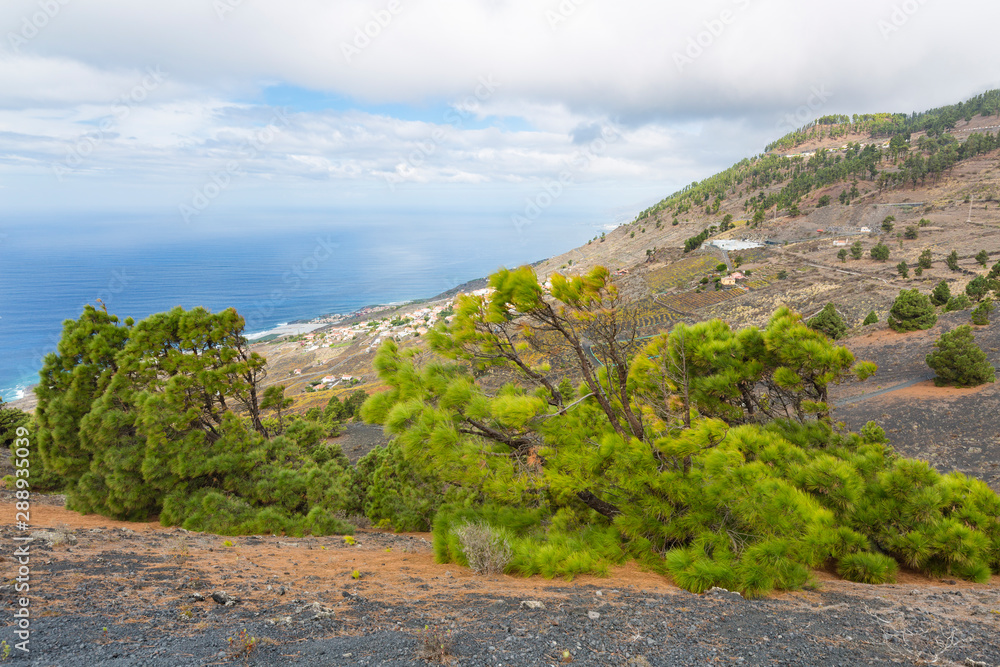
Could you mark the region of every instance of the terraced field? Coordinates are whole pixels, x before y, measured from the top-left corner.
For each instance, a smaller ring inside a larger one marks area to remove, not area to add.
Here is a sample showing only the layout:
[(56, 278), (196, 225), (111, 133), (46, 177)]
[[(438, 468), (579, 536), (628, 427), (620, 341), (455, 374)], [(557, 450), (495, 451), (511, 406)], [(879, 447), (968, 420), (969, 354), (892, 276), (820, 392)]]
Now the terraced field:
[(661, 297), (661, 302), (669, 307), (683, 311), (690, 312), (716, 304), (745, 294), (747, 290), (741, 287), (734, 287), (717, 291), (689, 292)]
[(729, 252), (730, 259), (735, 259), (736, 255), (742, 257), (743, 264), (748, 264), (764, 260), (769, 256), (769, 248), (754, 248), (753, 249), (733, 251)]
[(670, 288), (682, 287), (696, 281), (713, 270), (720, 262), (718, 257), (707, 255), (682, 259), (647, 274), (646, 279), (651, 292), (656, 293), (662, 292)]
[(750, 289), (760, 289), (767, 286), (777, 278), (777, 274), (758, 275), (756, 274), (752, 275), (750, 280), (744, 281), (741, 285)]
[(638, 326), (643, 333), (651, 333), (671, 328), (674, 323), (681, 320), (683, 316), (668, 309), (653, 297), (647, 297), (634, 304)]

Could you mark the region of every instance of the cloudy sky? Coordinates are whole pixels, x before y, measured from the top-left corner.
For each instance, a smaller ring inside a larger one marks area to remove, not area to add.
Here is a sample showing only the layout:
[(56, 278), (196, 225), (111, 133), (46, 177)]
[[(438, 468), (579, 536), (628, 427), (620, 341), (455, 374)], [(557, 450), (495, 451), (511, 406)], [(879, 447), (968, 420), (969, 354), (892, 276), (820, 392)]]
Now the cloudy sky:
[(4, 0), (0, 8), (0, 197), (6, 223), (68, 211), (166, 211), (190, 222), (209, 209), (268, 207), (279, 209), (519, 208), (546, 187), (579, 206), (627, 217), (679, 187), (763, 150), (765, 143), (826, 112), (920, 111), (1000, 87), (994, 45), (1000, 5), (983, 0), (844, 0), (836, 3), (783, 0), (728, 0), (701, 2), (643, 0)]

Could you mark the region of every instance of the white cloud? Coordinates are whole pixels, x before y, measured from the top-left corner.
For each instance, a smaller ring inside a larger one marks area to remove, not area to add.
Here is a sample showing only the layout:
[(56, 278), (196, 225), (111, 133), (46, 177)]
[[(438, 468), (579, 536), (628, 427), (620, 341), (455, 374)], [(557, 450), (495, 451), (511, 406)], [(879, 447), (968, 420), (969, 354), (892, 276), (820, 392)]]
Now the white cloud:
[[(121, 0), (7, 0), (0, 8), (0, 42), (8, 53), (0, 59), (0, 171), (39, 177), (24, 193), (26, 201), (55, 184), (51, 171), (97, 140), (67, 177), (91, 179), (104, 196), (120, 182), (142, 182), (145, 187), (185, 188), (228, 161), (238, 160), (246, 187), (264, 177), (275, 183), (406, 184), (518, 184), (544, 180), (570, 167), (578, 183), (640, 182), (665, 193), (757, 151), (783, 131), (782, 120), (805, 105), (816, 88), (828, 92), (814, 113), (921, 110), (960, 99), (999, 84), (991, 48), (1000, 5), (966, 0), (947, 4), (918, 0), (848, 0), (835, 5), (784, 0), (718, 0), (707, 3), (642, 0), (183, 0), (155, 4)], [(275, 110), (260, 102), (262, 89), (275, 84), (306, 88), (356, 102), (357, 109), (297, 110), (271, 140), (257, 147), (256, 134), (273, 119)], [(587, 155), (594, 132), (615, 127), (616, 140)], [(166, 73), (163, 81), (141, 95), (149, 70)], [(415, 113), (364, 111), (374, 104), (401, 105)], [(449, 104), (454, 111), (439, 118), (420, 110)]]

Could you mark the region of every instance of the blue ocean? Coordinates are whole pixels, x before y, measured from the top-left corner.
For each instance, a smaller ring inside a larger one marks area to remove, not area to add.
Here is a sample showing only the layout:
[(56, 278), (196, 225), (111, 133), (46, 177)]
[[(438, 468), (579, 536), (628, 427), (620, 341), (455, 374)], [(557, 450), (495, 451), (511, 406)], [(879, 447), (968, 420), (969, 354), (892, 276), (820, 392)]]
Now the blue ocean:
[(44, 354), (55, 350), (65, 319), (78, 317), (84, 305), (100, 298), (111, 313), (137, 319), (178, 306), (202, 306), (214, 312), (234, 306), (247, 321), (247, 333), (261, 332), (282, 323), (333, 313), (348, 313), (368, 305), (431, 297), (504, 266), (515, 266), (555, 255), (586, 242), (612, 221), (582, 212), (560, 215), (551, 211), (531, 226), (516, 230), (509, 214), (453, 213), (424, 212), (383, 214), (345, 213), (278, 214), (249, 216), (247, 220), (227, 219), (181, 228), (175, 217), (83, 216), (53, 220), (11, 219), (0, 225), (0, 275), (3, 279), (0, 306), (0, 387), (4, 400), (16, 399), (25, 387), (36, 383)]

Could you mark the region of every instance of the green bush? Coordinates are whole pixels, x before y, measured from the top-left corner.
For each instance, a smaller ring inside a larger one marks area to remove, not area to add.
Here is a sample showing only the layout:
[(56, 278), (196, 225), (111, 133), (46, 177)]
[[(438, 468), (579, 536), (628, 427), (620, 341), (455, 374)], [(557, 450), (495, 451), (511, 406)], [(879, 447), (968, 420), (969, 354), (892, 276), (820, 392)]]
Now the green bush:
[(879, 319), (875, 311), (870, 311), (866, 317), (863, 322), (863, 326), (869, 326), (867, 325), (878, 323)]
[(842, 337), (847, 331), (847, 325), (841, 316), (837, 311), (834, 303), (828, 303), (821, 311), (806, 323), (810, 328), (823, 333), (832, 340), (835, 340)]
[(984, 326), (989, 324), (989, 317), (995, 308), (991, 299), (985, 299), (972, 311), (971, 316), (972, 323), (979, 326)]
[(950, 312), (964, 310), (971, 308), (972, 304), (969, 298), (964, 294), (950, 297), (942, 310), (945, 312)]
[(880, 242), (874, 245), (870, 251), (872, 258), (882, 262), (889, 259), (889, 246)]
[[(431, 471), (423, 472), (405, 460), (397, 443), (391, 441), (387, 446), (374, 449), (358, 461), (353, 479), (349, 484), (354, 502), (347, 505), (346, 510), (350, 513), (364, 514), (373, 524), (388, 522), (397, 532), (430, 530), (436, 512), (446, 498), (445, 486)], [(453, 489), (448, 497), (455, 497), (459, 490)]]
[(890, 327), (896, 331), (901, 332), (930, 329), (936, 322), (937, 317), (930, 299), (916, 290), (901, 290), (890, 311), (887, 320)]
[(838, 563), (838, 572), (843, 578), (860, 583), (873, 584), (879, 584), (894, 583), (899, 569), (896, 561), (882, 554), (874, 553), (856, 553), (842, 557)]
[(966, 295), (973, 301), (978, 302), (988, 295), (991, 288), (991, 284), (989, 280), (983, 276), (976, 276), (966, 285), (965, 290)]
[(457, 536), (462, 553), (470, 569), (477, 574), (503, 574), (509, 565), (512, 557), (511, 536), (505, 528), (495, 528), (483, 522), (476, 523), (466, 523), (452, 528), (452, 532)]
[(935, 383), (939, 385), (953, 384), (960, 387), (969, 387), (995, 381), (994, 368), (988, 361), (984, 351), (975, 343), (971, 327), (967, 325), (963, 325), (943, 334), (935, 344), (936, 350), (926, 356), (926, 362), (936, 373)]
[(930, 296), (931, 303), (935, 306), (941, 306), (947, 303), (951, 296), (950, 289), (948, 283), (942, 280), (938, 285), (936, 285)]
[(952, 250), (948, 257), (946, 259), (946, 263), (949, 269), (956, 272), (960, 270), (959, 263), (958, 265), (959, 258), (956, 250)]

